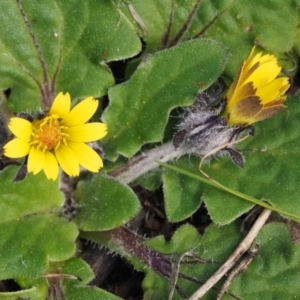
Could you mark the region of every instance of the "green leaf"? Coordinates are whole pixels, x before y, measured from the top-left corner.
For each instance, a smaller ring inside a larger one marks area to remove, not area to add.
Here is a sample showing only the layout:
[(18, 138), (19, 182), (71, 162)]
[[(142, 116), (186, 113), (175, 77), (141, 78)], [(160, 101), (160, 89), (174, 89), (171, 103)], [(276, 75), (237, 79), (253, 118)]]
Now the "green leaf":
[[(137, 270), (147, 273), (143, 285), (144, 292), (153, 299), (168, 299), (174, 273), (181, 254), (194, 254), (199, 259), (204, 259), (203, 263), (197, 261), (186, 264), (181, 263), (180, 272), (186, 275), (196, 278), (202, 282), (206, 280), (219, 268), (220, 264), (227, 259), (238, 244), (240, 240), (240, 227), (238, 223), (218, 228), (215, 224), (210, 226), (206, 229), (204, 236), (200, 236), (197, 230), (192, 226), (187, 224), (180, 227), (174, 234), (170, 240), (165, 241), (164, 237), (160, 236), (142, 242), (142, 238), (133, 233), (128, 235), (128, 231), (115, 229), (110, 232), (81, 232), (81, 236), (88, 239), (105, 246), (129, 260)], [(200, 286), (193, 282), (180, 277), (178, 280), (178, 285), (186, 295), (191, 295)], [(152, 268), (162, 267), (167, 265), (168, 259), (172, 267), (171, 278), (167, 278), (154, 272)], [(139, 254), (133, 255), (132, 248), (135, 248)], [(175, 293), (174, 300), (183, 298)], [(213, 291), (214, 298), (210, 298), (215, 300), (215, 292)], [(151, 248), (158, 252), (154, 252), (150, 248)]]
[(60, 264), (61, 268), (61, 273), (67, 274), (71, 274), (79, 277), (82, 281), (76, 280), (64, 280), (64, 294), (67, 300), (75, 300), (88, 299), (95, 300), (99, 299), (116, 300), (120, 299), (120, 298), (108, 292), (93, 286), (86, 286), (91, 280), (94, 276), (93, 272), (89, 266), (82, 260), (77, 258), (73, 258)]
[(176, 173), (165, 170), (163, 177), (163, 187), (165, 203), (165, 207), (168, 220), (171, 222), (178, 222), (183, 220), (187, 218), (195, 212), (200, 206), (202, 202), (201, 197), (203, 192), (199, 188), (199, 181), (181, 174)]
[(69, 280), (65, 280), (65, 284), (71, 283), (75, 283), (77, 285), (83, 285), (87, 284), (94, 278), (94, 274), (92, 270), (88, 264), (84, 261), (81, 259), (74, 257), (71, 258), (65, 261), (55, 263), (50, 266), (49, 271), (54, 270), (53, 272), (54, 272), (59, 269), (59, 273), (72, 275), (77, 277), (80, 279), (77, 281)]
[[(93, 286), (86, 286), (94, 276), (93, 272), (87, 263), (80, 259), (75, 257), (61, 262), (52, 262), (49, 266), (47, 272), (48, 275), (54, 274), (59, 276), (60, 274), (74, 276), (79, 279), (56, 278), (42, 279), (43, 278), (35, 279), (30, 278), (22, 279), (18, 279), (18, 282), (22, 288), (28, 288), (33, 286), (32, 290), (38, 290), (35, 287), (44, 292), (43, 297), (32, 299), (58, 299), (56, 295), (60, 295), (64, 299), (68, 300), (83, 299), (102, 299), (115, 300), (121, 299), (105, 291)], [(21, 292), (27, 292), (27, 289)]]
[(0, 266), (1, 270), (0, 279), (6, 279), (19, 277), (37, 277), (45, 275), (49, 261), (58, 261), (70, 258), (75, 252), (75, 240), (78, 234), (78, 231), (74, 223), (68, 222), (64, 219), (49, 215), (32, 215), (20, 219), (8, 221), (0, 223), (0, 229), (1, 233), (0, 246), (1, 251), (0, 260)]
[(0, 28), (0, 56), (1, 60), (0, 73), (0, 89), (11, 88), (9, 103), (12, 110), (19, 111), (34, 110), (41, 106), (41, 99), (46, 109), (51, 104), (53, 96), (60, 91), (70, 92), (73, 98), (89, 96), (99, 97), (106, 94), (108, 87), (114, 84), (114, 79), (104, 61), (123, 59), (137, 54), (141, 48), (140, 42), (131, 25), (109, 1), (85, 0), (75, 0), (65, 1), (51, 0), (38, 4), (29, 0), (15, 2), (1, 1), (0, 6), (0, 22), (5, 25)]
[(0, 299), (3, 300), (21, 300), (25, 299), (36, 300), (42, 300), (46, 299), (47, 295), (47, 289), (46, 285), (42, 285), (44, 286), (34, 286), (31, 288), (24, 290), (13, 292), (0, 292)]
[(80, 183), (74, 195), (77, 203), (78, 203), (80, 208), (78, 214), (74, 220), (82, 230), (88, 231), (99, 230), (108, 230), (123, 225), (136, 215), (140, 208), (139, 200), (131, 189), (127, 186), (120, 183), (114, 179), (106, 176), (94, 176), (93, 179), (87, 182), (84, 181)]
[(120, 300), (122, 299), (104, 290), (98, 288), (94, 286), (86, 286), (72, 285), (70, 284), (66, 287), (65, 288), (66, 300), (80, 300), (85, 299), (96, 300), (100, 299), (111, 300)]
[[(227, 224), (252, 208), (254, 203), (278, 212), (287, 217), (299, 222), (300, 215), (299, 200), (295, 197), (299, 187), (298, 174), (300, 170), (297, 163), (298, 159), (297, 150), (299, 147), (299, 133), (297, 129), (297, 124), (300, 112), (296, 102), (300, 99), (300, 94), (288, 100), (288, 110), (268, 120), (256, 124), (256, 133), (255, 137), (250, 137), (239, 146), (241, 152), (246, 157), (246, 163), (244, 169), (238, 168), (229, 158), (225, 159), (213, 159), (208, 166), (203, 165), (202, 169), (210, 178), (209, 180), (200, 175), (199, 168), (200, 159), (195, 158), (191, 160), (193, 161), (182, 158), (176, 162), (176, 167), (169, 168), (191, 177), (199, 180), (199, 189), (202, 191), (204, 200), (209, 213), (214, 222), (221, 224)], [(270, 132), (276, 132), (275, 138), (270, 139)], [(168, 168), (168, 164), (158, 163)]]
[[(240, 2), (240, 5), (237, 5), (239, 12), (241, 13), (240, 24), (248, 24), (255, 37), (256, 43), (266, 48), (271, 51), (278, 52), (284, 52), (288, 51), (292, 48), (294, 41), (294, 37), (298, 22), (298, 13), (297, 7), (294, 2), (294, 0), (285, 1), (283, 6), (281, 0), (273, 0), (268, 2), (268, 3), (257, 0), (249, 2), (244, 0)], [(244, 28), (243, 32), (247, 30), (247, 28)], [(273, 26), (269, 26), (269, 24), (273, 24)]]
[(157, 251), (161, 253), (172, 254), (179, 256), (197, 247), (202, 241), (197, 230), (192, 225), (186, 224), (178, 228), (173, 235), (170, 241), (166, 242), (163, 236), (161, 235), (145, 241), (145, 244)]
[[(289, 232), (285, 224), (273, 223), (265, 226), (258, 235), (253, 245), (260, 244), (258, 256), (253, 260), (244, 273), (236, 276), (229, 288), (229, 292), (241, 299), (292, 299), (300, 294), (298, 282), (300, 251), (300, 243), (291, 245)], [(173, 276), (181, 254), (186, 254), (181, 260), (179, 272), (194, 278), (204, 283), (226, 261), (241, 241), (240, 223), (236, 222), (226, 226), (220, 227), (214, 224), (206, 228), (204, 235), (200, 236), (195, 228), (190, 225), (182, 225), (167, 242), (161, 235), (145, 242), (149, 246), (170, 259), (173, 267)], [(143, 288), (146, 295), (153, 299), (168, 299), (173, 278), (168, 279), (155, 273), (151, 269), (143, 268), (146, 276), (143, 282)], [(181, 276), (177, 280), (178, 287), (189, 297), (201, 286)], [(214, 300), (224, 280), (222, 280), (201, 299)], [(126, 247), (116, 249), (113, 240), (109, 240), (108, 244), (111, 249), (122, 252)], [(142, 268), (136, 264), (136, 257), (124, 254), (138, 269)], [(86, 233), (96, 242), (99, 238), (99, 233)], [(173, 300), (182, 299), (176, 290)], [(232, 299), (232, 298), (224, 294), (224, 299)], [(186, 255), (194, 255), (189, 257)]]
[[(204, 37), (213, 39), (222, 42), (230, 51), (232, 55), (226, 68), (227, 75), (234, 77), (238, 71), (240, 64), (250, 51), (255, 44), (274, 53), (283, 53), (291, 50), (295, 41), (297, 44), (296, 31), (298, 30), (299, 4), (297, 0), (288, 0), (283, 3), (281, 0), (260, 1), (260, 0), (249, 1), (245, 0), (221, 0), (217, 1), (205, 0), (201, 1), (185, 0), (176, 1), (174, 8), (172, 21), (170, 23), (170, 18), (172, 6), (172, 1), (152, 0), (134, 0), (130, 3), (144, 24), (148, 34), (144, 35), (139, 25), (130, 13), (128, 7), (123, 6), (122, 10), (132, 22), (136, 25), (136, 29), (147, 43), (147, 52), (152, 53), (165, 47), (163, 41), (170, 25), (170, 33), (167, 45), (170, 44), (179, 33), (182, 32), (179, 42), (189, 40), (195, 37)], [(194, 17), (190, 18), (191, 14), (197, 3), (200, 4), (198, 9)], [(186, 31), (182, 30), (187, 23), (189, 19), (192, 19), (190, 26), (186, 26)]]
[(103, 120), (108, 126), (109, 134), (103, 141), (106, 155), (111, 159), (116, 159), (118, 153), (128, 157), (133, 156), (140, 148), (144, 143), (157, 142), (162, 140), (169, 113), (175, 106), (187, 105), (193, 102), (195, 93), (212, 84), (222, 72), (227, 59), (227, 54), (225, 49), (219, 44), (213, 41), (207, 40), (196, 40), (183, 43), (170, 49), (162, 51), (150, 56), (141, 63), (136, 72), (129, 81), (110, 89), (109, 92), (110, 104), (103, 114)]
[[(207, 227), (202, 238), (195, 228), (190, 225), (183, 225), (176, 231), (171, 240), (167, 242), (160, 236), (147, 241), (147, 245), (161, 253), (168, 253), (175, 267), (178, 262), (180, 256), (184, 254), (193, 254), (205, 261), (201, 262), (196, 262), (188, 264), (184, 264), (187, 258), (183, 257), (180, 268), (180, 273), (196, 278), (202, 282), (204, 282), (220, 267), (220, 263), (225, 261), (238, 244), (240, 237), (238, 224), (231, 225), (219, 228), (214, 225)], [(163, 279), (152, 271), (148, 270), (143, 285), (144, 291), (155, 289), (156, 297), (160, 294), (161, 299), (167, 299), (170, 291), (171, 281)], [(184, 293), (190, 297), (200, 286), (182, 278), (178, 278), (177, 284)], [(215, 299), (216, 295), (215, 291), (211, 291), (204, 299)], [(183, 299), (176, 291), (173, 299)]]
[[(300, 146), (300, 135), (298, 129), (300, 121), (300, 109), (298, 104), (300, 100), (300, 94), (287, 100), (288, 109), (276, 116), (262, 122), (255, 124), (255, 136), (249, 138), (237, 147), (241, 149), (246, 161), (243, 170), (234, 165), (231, 160), (220, 159), (211, 161), (210, 166), (204, 168), (205, 172), (217, 181), (230, 188), (259, 199), (266, 200), (273, 206), (277, 208), (294, 214), (300, 216), (300, 200), (296, 196), (299, 189), (299, 181), (300, 167), (298, 163), (298, 150)], [(251, 204), (246, 203), (235, 196), (207, 186), (205, 188), (201, 183), (201, 187), (205, 193), (203, 197), (209, 212), (213, 220), (218, 223), (222, 224), (230, 222), (251, 208)]]
[[(170, 16), (171, 6), (171, 2), (158, 0), (150, 0), (140, 1), (134, 0), (130, 3), (137, 14), (142, 21), (145, 26), (147, 33), (146, 37), (144, 33), (138, 23), (133, 17), (127, 5), (122, 7), (121, 8), (124, 13), (133, 23), (135, 27), (138, 32), (143, 38), (147, 44), (147, 52), (152, 53), (159, 50), (163, 49), (162, 41), (167, 29)], [(186, 11), (183, 11), (181, 1), (177, 1), (176, 5), (179, 5), (181, 12), (186, 13)], [(187, 7), (191, 4), (192, 0), (187, 0), (185, 6)], [(177, 25), (175, 20), (174, 24)]]
[(24, 180), (20, 182), (14, 182), (13, 179), (16, 175), (20, 167), (10, 166), (5, 169), (0, 175), (1, 182), (0, 189), (1, 198), (0, 199), (0, 208), (1, 222), (4, 222), (16, 219), (26, 215), (47, 212), (58, 210), (63, 203), (64, 198), (62, 194), (59, 190), (59, 183), (47, 179), (43, 173), (37, 174), (39, 175), (28, 174)]
[(161, 179), (162, 171), (161, 169), (157, 169), (150, 172), (139, 178), (134, 183), (134, 185), (139, 185), (150, 191), (154, 191), (158, 190), (161, 184)]
[(184, 170), (166, 163), (161, 162), (159, 161), (155, 161), (159, 164), (163, 166), (168, 169), (172, 170), (178, 173), (178, 174), (182, 174), (191, 178), (193, 178), (209, 186), (211, 186), (222, 191), (224, 191), (230, 195), (233, 195), (241, 199), (270, 210), (281, 214), (285, 216), (286, 217), (288, 217), (297, 222), (300, 222), (300, 218), (299, 216), (281, 209), (272, 206), (266, 202), (255, 198), (248, 195), (232, 189), (216, 181), (208, 175), (204, 176), (200, 176), (196, 174), (189, 171)]
[[(233, 293), (238, 297), (242, 299), (252, 300), (257, 299), (297, 299), (300, 293), (300, 288), (298, 282), (300, 267), (300, 242), (291, 245), (289, 229), (283, 224), (277, 223), (273, 223), (265, 226), (261, 231), (255, 241), (260, 247), (258, 255), (251, 263), (245, 272), (235, 277), (235, 278), (230, 286), (229, 291)], [(223, 299), (229, 299), (227, 296)]]
[(232, 5), (224, 9), (223, 8), (226, 1), (214, 1), (204, 0), (198, 12), (197, 17), (190, 28), (189, 32), (199, 32), (199, 29), (204, 27), (219, 14), (215, 22), (209, 27), (204, 36), (210, 37), (222, 42), (225, 46), (229, 48), (232, 55), (226, 68), (226, 72), (231, 76), (235, 76), (238, 71), (241, 62), (247, 55), (252, 47), (256, 44), (272, 52), (278, 53), (282, 53), (290, 50), (293, 46), (295, 34), (297, 27), (298, 10), (293, 0), (284, 1), (284, 6), (281, 0), (273, 0), (266, 2), (258, 1), (260, 0), (250, 1), (245, 0), (239, 1), (234, 1)]

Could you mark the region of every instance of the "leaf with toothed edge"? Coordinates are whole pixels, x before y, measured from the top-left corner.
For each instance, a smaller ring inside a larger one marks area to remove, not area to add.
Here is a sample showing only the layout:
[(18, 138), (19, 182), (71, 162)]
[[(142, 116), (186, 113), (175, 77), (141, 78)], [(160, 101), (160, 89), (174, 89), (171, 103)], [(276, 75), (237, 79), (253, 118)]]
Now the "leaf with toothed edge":
[[(188, 298), (224, 264), (244, 238), (241, 232), (241, 224), (238, 220), (224, 227), (213, 224), (207, 226), (202, 236), (193, 226), (186, 224), (179, 227), (168, 241), (161, 235), (143, 242), (150, 248), (166, 258), (172, 263), (173, 271), (172, 275), (175, 276), (179, 261), (181, 257), (180, 270), (181, 275), (177, 277), (177, 286), (183, 294), (179, 294), (177, 288), (172, 299), (179, 300)], [(255, 239), (253, 247), (259, 245), (258, 255), (244, 271), (233, 278), (228, 290), (228, 294), (224, 295), (223, 299), (232, 299), (233, 294), (241, 299), (266, 299), (270, 295), (275, 299), (285, 299), (285, 295), (290, 295), (287, 299), (296, 299), (299, 292), (298, 280), (300, 255), (300, 243), (291, 243), (289, 230), (285, 224), (275, 222), (265, 226)], [(155, 297), (159, 299), (168, 299), (175, 277), (167, 278), (161, 276), (148, 267), (143, 267), (137, 257), (124, 253), (125, 247), (115, 247), (116, 252), (124, 256), (134, 265), (136, 269), (145, 272), (146, 276), (143, 282), (144, 296)], [(114, 248), (118, 242), (113, 239), (103, 238), (99, 232), (83, 232), (83, 236), (98, 243)], [(225, 279), (222, 279), (200, 299), (209, 300), (215, 299), (220, 290)], [(156, 261), (152, 255), (152, 265), (162, 265), (161, 261)]]
[(194, 100), (194, 96), (199, 90), (203, 90), (217, 80), (224, 68), (227, 60), (227, 51), (223, 46), (214, 41), (205, 39), (189, 41), (178, 45), (170, 49), (158, 52), (143, 61), (129, 81), (114, 87), (109, 90), (110, 103), (103, 115), (103, 121), (107, 124), (110, 134), (103, 139), (103, 146), (107, 157), (112, 160), (116, 159), (119, 153), (127, 157), (133, 156), (144, 144), (152, 142), (158, 142), (162, 140), (164, 131), (170, 111), (174, 108), (178, 106), (190, 105)]
[(31, 174), (27, 174), (26, 179), (20, 182), (14, 182), (13, 180), (18, 172), (20, 167), (16, 166), (8, 166), (0, 174), (1, 183), (0, 186), (0, 208), (1, 216), (0, 223), (11, 220), (15, 220), (26, 215), (46, 213), (58, 211), (62, 205), (64, 200), (63, 194), (59, 190), (59, 185), (58, 181), (48, 180), (43, 172), (36, 175)]
[(33, 215), (0, 223), (1, 236), (0, 245), (1, 252), (0, 261), (0, 266), (1, 270), (0, 279), (8, 279), (20, 277), (39, 277), (45, 274), (49, 261), (59, 261), (68, 259), (75, 254), (75, 240), (78, 234), (78, 230), (74, 223), (69, 222), (64, 219), (46, 214), (41, 215)]
[[(146, 37), (138, 24), (126, 5), (121, 6), (122, 10), (135, 26), (139, 33), (147, 43), (147, 53), (152, 53), (164, 48), (163, 41), (168, 40), (169, 44), (181, 33), (180, 42), (196, 38), (210, 38), (221, 42), (229, 49), (232, 54), (229, 58), (225, 71), (230, 77), (234, 77), (239, 68), (242, 61), (247, 56), (254, 44), (261, 46), (262, 48), (281, 56), (280, 62), (288, 69), (292, 69), (296, 65), (297, 57), (291, 58), (291, 53), (294, 46), (299, 50), (299, 28), (298, 24), (299, 8), (299, 0), (286, 0), (283, 5), (282, 0), (259, 1), (261, 0), (246, 1), (224, 0), (215, 1), (207, 0), (177, 0), (172, 13), (172, 5), (173, 1), (147, 0), (142, 1), (136, 0), (131, 0), (130, 3), (139, 17), (143, 22), (148, 33)], [(196, 7), (198, 8), (193, 16), (193, 12)], [(171, 23), (170, 18), (173, 13)], [(268, 25), (273, 23), (273, 27)], [(289, 55), (284, 54), (289, 51)]]
[(108, 88), (115, 83), (109, 68), (105, 65), (105, 61), (124, 59), (135, 55), (141, 50), (141, 44), (132, 27), (126, 19), (109, 1), (85, 0), (74, 0), (66, 1), (52, 0), (37, 3), (30, 0), (0, 1), (0, 23), (5, 25), (0, 27), (0, 89), (11, 89), (9, 104), (13, 111), (35, 110), (39, 107), (49, 108), (55, 94), (61, 91), (70, 93), (73, 99), (89, 96), (99, 97), (107, 93)]
[[(152, 270), (155, 266), (159, 266), (161, 270), (166, 271), (171, 263), (172, 272), (171, 276), (175, 274), (177, 264), (180, 257), (183, 253), (191, 254), (195, 254), (200, 261), (188, 264), (181, 264), (180, 272), (188, 276), (193, 279), (200, 280), (198, 284), (191, 280), (179, 277), (177, 283), (186, 296), (184, 297), (175, 291), (173, 299), (180, 300), (190, 295), (207, 279), (213, 274), (220, 265), (219, 263), (225, 261), (235, 248), (240, 240), (239, 225), (235, 223), (219, 228), (215, 224), (207, 227), (203, 237), (198, 233), (197, 229), (188, 224), (183, 225), (176, 230), (172, 237), (167, 242), (163, 236), (158, 236), (154, 238), (145, 240), (143, 244), (151, 249), (140, 254), (140, 256), (129, 254), (123, 244), (118, 246), (119, 240), (111, 236), (108, 239), (105, 235), (98, 232), (81, 232), (82, 236), (88, 239), (107, 246), (126, 258), (132, 263), (136, 269), (145, 273), (146, 275), (142, 285), (145, 294), (151, 295), (157, 299), (168, 299), (174, 277), (167, 278)], [(209, 292), (210, 298), (202, 298), (207, 300), (214, 299), (211, 295), (215, 295), (215, 291)], [(132, 247), (137, 247), (138, 242), (132, 243)], [(145, 267), (145, 259), (149, 263)], [(169, 260), (169, 265), (165, 262)], [(200, 263), (203, 258), (204, 262)], [(162, 264), (162, 257), (164, 261)]]
[[(217, 184), (211, 184), (198, 180), (198, 188), (202, 195), (201, 199), (203, 200), (213, 221), (223, 225), (231, 222), (252, 208), (254, 204), (265, 201), (284, 216), (299, 222), (300, 210), (299, 200), (296, 196), (299, 188), (298, 172), (299, 174), (298, 153), (300, 138), (297, 123), (300, 120), (299, 115), (299, 104), (300, 93), (288, 99), (287, 103), (287, 109), (279, 114), (271, 118), (255, 124), (255, 136), (250, 136), (239, 144), (236, 148), (243, 156), (245, 160), (244, 168), (240, 168), (233, 163), (231, 159), (224, 157), (208, 158), (207, 163), (202, 165), (202, 170), (210, 177), (210, 181), (218, 182), (225, 187), (226, 191), (222, 188), (218, 188)], [(177, 169), (186, 171), (199, 177), (202, 176), (199, 171), (200, 158), (194, 157), (189, 158), (183, 157), (174, 162)], [(186, 174), (186, 186), (190, 180), (192, 182), (196, 179)], [(246, 198), (240, 197), (235, 191), (244, 194)], [(252, 198), (247, 202), (247, 195)]]

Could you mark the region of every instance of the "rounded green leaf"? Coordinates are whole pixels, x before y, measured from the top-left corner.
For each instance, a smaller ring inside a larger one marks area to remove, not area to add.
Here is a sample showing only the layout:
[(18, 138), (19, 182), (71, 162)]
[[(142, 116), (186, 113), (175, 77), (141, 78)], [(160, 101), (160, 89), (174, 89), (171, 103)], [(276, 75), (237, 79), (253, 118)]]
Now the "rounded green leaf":
[(134, 185), (139, 185), (148, 190), (153, 192), (159, 189), (161, 185), (162, 170), (160, 169), (156, 169), (151, 172), (149, 172), (143, 176), (139, 177), (134, 183)]
[(202, 202), (201, 195), (202, 197), (202, 192), (199, 188), (199, 183), (197, 180), (193, 179), (181, 174), (175, 173), (171, 171), (165, 170), (163, 177), (163, 187), (165, 203), (165, 207), (168, 220), (171, 222), (178, 222), (183, 220), (187, 218), (195, 212), (200, 206)]
[(161, 235), (145, 241), (145, 244), (152, 248), (161, 253), (171, 254), (175, 254), (179, 256), (186, 252), (187, 252), (200, 245), (202, 239), (195, 227), (188, 224), (185, 224), (178, 228), (173, 235), (170, 241), (166, 242), (165, 238)]
[(49, 260), (54, 261), (58, 261), (68, 259), (75, 253), (75, 240), (78, 234), (78, 231), (74, 223), (71, 223), (64, 219), (56, 217), (52, 215), (32, 215), (23, 218), (0, 223), (1, 238), (0, 241), (0, 266), (1, 270), (0, 279), (5, 279), (27, 277), (39, 277), (45, 274)]
[(300, 292), (300, 287), (298, 283), (300, 270), (300, 243), (291, 244), (290, 237), (290, 233), (288, 229), (284, 224), (277, 223), (273, 223), (265, 226), (261, 231), (254, 242), (260, 245), (258, 255), (251, 263), (245, 272), (236, 276), (228, 290), (233, 293), (238, 297), (242, 299), (252, 300), (257, 299), (298, 299)]
[[(73, 257), (65, 261), (55, 263), (50, 267), (54, 269), (59, 269), (61, 274), (69, 274), (77, 277), (80, 278), (79, 282), (74, 281), (75, 284), (80, 285), (88, 284), (94, 277), (94, 274), (91, 268), (86, 262), (81, 259), (74, 257)], [(65, 283), (69, 283), (71, 281), (65, 281)]]
[[(49, 279), (37, 278), (27, 278), (17, 279), (20, 286), (28, 289), (18, 293), (26, 295), (26, 291), (30, 295), (40, 295), (40, 298), (31, 298), (33, 299), (42, 300), (54, 297), (59, 289), (61, 295), (65, 300), (86, 299), (102, 299), (115, 300), (121, 299), (105, 291), (93, 286), (86, 286), (94, 276), (93, 272), (89, 265), (79, 258), (73, 257), (69, 259), (61, 262), (51, 262), (48, 267), (47, 272), (50, 276), (54, 274), (59, 277), (60, 274), (78, 277), (78, 279), (72, 278), (56, 278)], [(19, 300), (17, 298), (2, 298), (5, 299)], [(29, 287), (34, 287), (30, 289)], [(42, 297), (42, 292), (44, 292)]]
[[(182, 226), (177, 230), (168, 242), (161, 236), (156, 237), (147, 241), (147, 245), (159, 252), (168, 254), (172, 263), (173, 275), (179, 266), (179, 273), (195, 278), (204, 283), (220, 266), (220, 263), (225, 261), (238, 244), (240, 237), (238, 224), (233, 224), (226, 226), (220, 228), (214, 225), (207, 227), (203, 236), (200, 236), (196, 229), (192, 226), (187, 224)], [(174, 279), (167, 280), (150, 270), (146, 270), (146, 277), (143, 282), (143, 287), (145, 291), (149, 291), (154, 290), (156, 295), (167, 299)], [(177, 285), (187, 296), (191, 296), (200, 286), (180, 276), (177, 281)], [(208, 297), (204, 299), (216, 299), (216, 291), (210, 291)], [(172, 299), (178, 300), (183, 299), (176, 290)], [(180, 264), (178, 264), (180, 258)]]
[(45, 213), (57, 210), (62, 206), (64, 199), (63, 195), (59, 190), (59, 185), (58, 181), (48, 180), (44, 174), (42, 173), (35, 175), (29, 173), (23, 181), (15, 182), (13, 180), (17, 173), (20, 167), (10, 166), (0, 173), (0, 217), (0, 223), (10, 220), (17, 219), (26, 215), (40, 213)]
[(193, 40), (181, 44), (175, 47), (157, 53), (144, 59), (130, 80), (109, 90), (110, 103), (103, 115), (103, 120), (107, 124), (109, 134), (103, 141), (106, 155), (111, 159), (115, 159), (119, 153), (127, 157), (133, 156), (140, 148), (144, 143), (157, 142), (162, 140), (169, 113), (176, 106), (188, 105), (192, 103), (197, 92), (207, 87), (217, 80), (223, 70), (227, 60), (227, 52), (223, 46), (211, 40)]
[(104, 290), (98, 288), (94, 286), (86, 286), (91, 280), (94, 276), (93, 272), (89, 265), (82, 260), (77, 258), (72, 258), (56, 265), (60, 267), (61, 273), (65, 274), (69, 274), (80, 277), (80, 280), (64, 280), (63, 285), (64, 295), (66, 300), (96, 299), (115, 300), (121, 300), (120, 298)]
[[(154, 238), (142, 241), (148, 249), (141, 246), (142, 238), (133, 233), (128, 234), (128, 230), (124, 229), (116, 229), (109, 232), (81, 232), (82, 237), (88, 239), (105, 246), (111, 250), (121, 255), (131, 262), (137, 270), (145, 272), (146, 276), (143, 282), (143, 286), (144, 292), (148, 295), (154, 295), (163, 299), (167, 299), (170, 292), (170, 288), (174, 277), (168, 278), (158, 273), (155, 273), (149, 265), (165, 267), (164, 271), (168, 269), (168, 260), (172, 269), (172, 274), (175, 274), (180, 257), (184, 254), (180, 266), (180, 272), (188, 276), (191, 276), (203, 282), (208, 279), (230, 255), (240, 241), (240, 224), (235, 223), (228, 226), (219, 227), (214, 224), (206, 228), (204, 236), (199, 235), (197, 229), (190, 225), (186, 224), (180, 227), (167, 242), (163, 236), (158, 236)], [(186, 295), (191, 295), (200, 286), (180, 276), (177, 283)], [(133, 255), (129, 248), (132, 250), (133, 245), (139, 249), (144, 249), (137, 255)], [(176, 291), (173, 300), (183, 299)], [(148, 266), (145, 268), (145, 260), (149, 260)], [(149, 248), (153, 249), (157, 252), (152, 252)], [(211, 293), (215, 296), (215, 290)], [(165, 256), (162, 259), (161, 255)]]
[(74, 195), (79, 207), (79, 211), (74, 221), (76, 222), (81, 229), (86, 231), (107, 230), (123, 225), (136, 215), (140, 208), (139, 200), (131, 189), (127, 186), (120, 183), (114, 179), (106, 176), (94, 176), (92, 180), (88, 181), (84, 181), (80, 183)]

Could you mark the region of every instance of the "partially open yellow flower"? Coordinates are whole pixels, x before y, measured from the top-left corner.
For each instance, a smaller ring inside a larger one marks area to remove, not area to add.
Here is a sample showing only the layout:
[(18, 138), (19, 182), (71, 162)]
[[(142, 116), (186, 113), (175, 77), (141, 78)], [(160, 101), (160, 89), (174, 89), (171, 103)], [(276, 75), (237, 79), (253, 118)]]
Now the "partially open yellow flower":
[(92, 172), (98, 172), (103, 165), (102, 160), (98, 154), (85, 143), (95, 141), (104, 137), (107, 132), (106, 125), (99, 122), (87, 123), (97, 109), (99, 102), (91, 97), (85, 99), (71, 109), (71, 101), (69, 93), (59, 93), (54, 100), (49, 112), (44, 118), (34, 120), (32, 123), (20, 117), (15, 117), (11, 118), (8, 126), (11, 131), (16, 137), (4, 146), (4, 155), (11, 158), (20, 158), (28, 155), (27, 170), (35, 175), (43, 169), (48, 179), (56, 180), (59, 171), (58, 164), (69, 176), (79, 176), (80, 165)]
[(260, 53), (254, 55), (255, 48), (254, 46), (249, 56), (243, 63), (238, 75), (230, 87), (227, 94), (227, 104), (225, 112), (229, 126), (239, 125), (246, 126), (258, 121), (265, 119), (279, 112), (285, 108), (284, 102), (286, 98), (285, 93), (290, 85), (287, 77), (275, 78), (279, 75), (281, 68), (278, 64), (276, 57), (272, 55), (263, 55)]

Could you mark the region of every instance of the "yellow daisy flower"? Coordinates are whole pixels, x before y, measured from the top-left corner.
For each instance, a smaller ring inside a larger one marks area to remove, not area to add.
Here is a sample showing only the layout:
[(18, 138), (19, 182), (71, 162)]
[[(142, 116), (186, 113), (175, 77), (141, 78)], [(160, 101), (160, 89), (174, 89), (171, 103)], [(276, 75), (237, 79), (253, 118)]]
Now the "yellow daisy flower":
[(98, 172), (103, 165), (102, 160), (96, 152), (85, 143), (98, 140), (104, 137), (107, 133), (107, 129), (105, 124), (99, 122), (87, 123), (97, 109), (99, 102), (91, 97), (85, 99), (71, 109), (71, 99), (69, 93), (59, 93), (56, 97), (47, 115), (41, 119), (37, 119), (32, 122), (19, 117), (11, 117), (8, 127), (16, 137), (4, 146), (4, 155), (11, 158), (20, 158), (28, 155), (27, 171), (36, 174), (43, 170), (48, 179), (56, 180), (59, 170), (58, 165), (70, 176), (79, 176), (80, 165), (90, 171), (94, 172)]
[(237, 76), (227, 92), (227, 104), (224, 112), (227, 118), (228, 123), (230, 126), (239, 125), (246, 126), (258, 121), (265, 119), (279, 112), (285, 108), (284, 102), (286, 98), (285, 93), (290, 86), (287, 77), (276, 78), (279, 74), (281, 69), (275, 56), (267, 54), (263, 56), (261, 52), (255, 55), (254, 56), (255, 47), (253, 47), (251, 52), (247, 59), (244, 62)]

